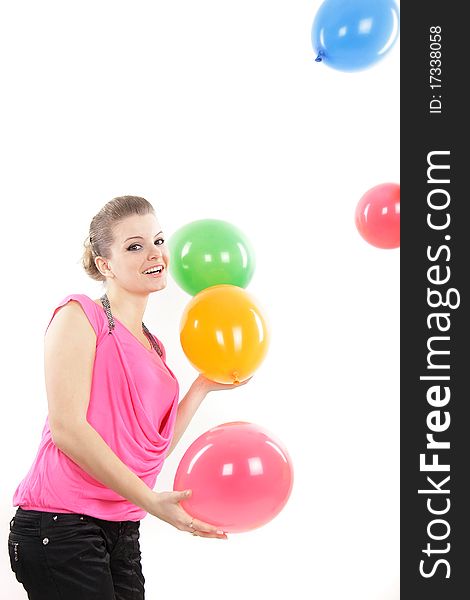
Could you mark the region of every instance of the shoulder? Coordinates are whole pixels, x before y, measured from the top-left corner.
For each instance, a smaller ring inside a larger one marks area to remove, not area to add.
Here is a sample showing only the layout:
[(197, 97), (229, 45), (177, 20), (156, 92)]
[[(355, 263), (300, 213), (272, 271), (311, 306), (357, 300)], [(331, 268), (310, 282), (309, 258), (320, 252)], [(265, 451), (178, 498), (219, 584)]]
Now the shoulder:
[(60, 302), (56, 305), (46, 329), (46, 333), (52, 321), (56, 321), (56, 329), (59, 325), (62, 328), (74, 328), (78, 327), (90, 330), (98, 337), (102, 329), (102, 324), (103, 318), (100, 314), (100, 309), (94, 301), (84, 294), (75, 293), (67, 296)]

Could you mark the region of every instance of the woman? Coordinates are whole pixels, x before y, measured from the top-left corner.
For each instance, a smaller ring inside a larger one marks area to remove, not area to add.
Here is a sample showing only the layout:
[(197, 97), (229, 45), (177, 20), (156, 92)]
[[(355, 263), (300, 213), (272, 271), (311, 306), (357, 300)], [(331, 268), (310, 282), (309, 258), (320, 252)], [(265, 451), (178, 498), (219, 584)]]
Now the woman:
[(106, 294), (94, 300), (83, 294), (69, 294), (54, 310), (45, 334), (45, 377), (48, 405), (48, 413), (37, 455), (28, 473), (15, 492), (12, 506), (19, 506), (11, 521), (8, 544), (11, 568), (31, 599), (134, 600), (144, 598), (144, 578), (140, 561), (139, 532), (140, 519), (149, 513), (184, 531), (203, 537), (228, 538), (214, 526), (191, 517), (179, 504), (191, 491), (156, 492), (152, 491), (164, 461), (176, 445), (208, 392), (236, 387), (212, 382), (200, 374), (178, 405), (179, 385), (167, 364), (164, 346), (144, 325), (143, 318), (149, 295), (166, 287), (169, 255), (152, 205), (142, 197), (122, 196), (108, 202), (92, 220), (82, 261), (86, 272), (94, 279), (105, 283)]

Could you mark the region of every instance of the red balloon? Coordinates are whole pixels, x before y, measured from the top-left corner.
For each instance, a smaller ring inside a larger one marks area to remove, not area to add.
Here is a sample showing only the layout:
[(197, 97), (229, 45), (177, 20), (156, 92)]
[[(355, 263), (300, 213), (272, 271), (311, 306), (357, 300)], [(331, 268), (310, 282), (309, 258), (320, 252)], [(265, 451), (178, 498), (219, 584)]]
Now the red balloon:
[(376, 186), (367, 191), (362, 197), (357, 206), (355, 214), (355, 221), (357, 229), (363, 238), (372, 245), (381, 248), (388, 249), (400, 247), (400, 188), (399, 184), (391, 183), (385, 183)]
[(254, 424), (246, 422), (230, 422), (214, 427), (197, 438), (186, 451), (180, 462), (175, 476), (173, 489), (180, 491), (191, 489), (192, 493), (190, 497), (181, 501), (181, 505), (191, 516), (216, 526), (226, 532), (238, 533), (258, 528), (273, 519), (284, 507), (290, 495), (293, 484), (293, 469), (292, 462), (286, 449), (281, 442), (264, 429)]

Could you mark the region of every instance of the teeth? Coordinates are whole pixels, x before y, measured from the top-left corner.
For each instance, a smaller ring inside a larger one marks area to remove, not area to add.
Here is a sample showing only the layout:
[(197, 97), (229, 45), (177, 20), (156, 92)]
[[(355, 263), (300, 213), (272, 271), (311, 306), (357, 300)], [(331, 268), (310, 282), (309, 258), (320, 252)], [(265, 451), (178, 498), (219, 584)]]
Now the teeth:
[(160, 265), (159, 267), (153, 268), (146, 271), (143, 273), (147, 274), (159, 272), (161, 272), (162, 268)]

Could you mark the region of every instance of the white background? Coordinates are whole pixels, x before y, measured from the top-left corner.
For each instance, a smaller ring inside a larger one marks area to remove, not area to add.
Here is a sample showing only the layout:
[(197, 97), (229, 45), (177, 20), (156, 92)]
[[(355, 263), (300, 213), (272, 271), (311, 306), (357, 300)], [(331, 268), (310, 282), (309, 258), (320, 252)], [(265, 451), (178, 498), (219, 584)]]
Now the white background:
[[(43, 336), (54, 307), (70, 292), (100, 297), (103, 286), (87, 277), (80, 265), (82, 247), (92, 216), (114, 195), (144, 195), (154, 206), (167, 238), (182, 225), (199, 218), (222, 218), (238, 226), (249, 236), (256, 251), (257, 267), (248, 289), (264, 308), (273, 333), (267, 358), (248, 386), (208, 395), (158, 479), (156, 491), (170, 490), (179, 461), (192, 440), (214, 425), (242, 419), (266, 427), (287, 445), (295, 470), (294, 488), (286, 508), (270, 523), (250, 533), (229, 534), (229, 541), (195, 538), (149, 515), (141, 523), (141, 551), (148, 598), (258, 599), (389, 600), (398, 598), (399, 558), (399, 250), (380, 250), (365, 243), (354, 226), (354, 208), (364, 192), (381, 182), (399, 182), (399, 43), (377, 66), (359, 73), (342, 73), (315, 62), (309, 32), (320, 1), (242, 0), (70, 2), (3, 2), (0, 14), (2, 257), (2, 400), (0, 433), (3, 479), (0, 491), (0, 530), (4, 549), (0, 556), (0, 580), (3, 597), (15, 600), (27, 597), (10, 570), (7, 551), (8, 524), (15, 511), (10, 499), (35, 457), (47, 411), (43, 369)], [(183, 395), (197, 374), (186, 360), (179, 343), (179, 319), (190, 297), (171, 280), (165, 290), (150, 297), (144, 322), (166, 345), (169, 366), (177, 374)]]

